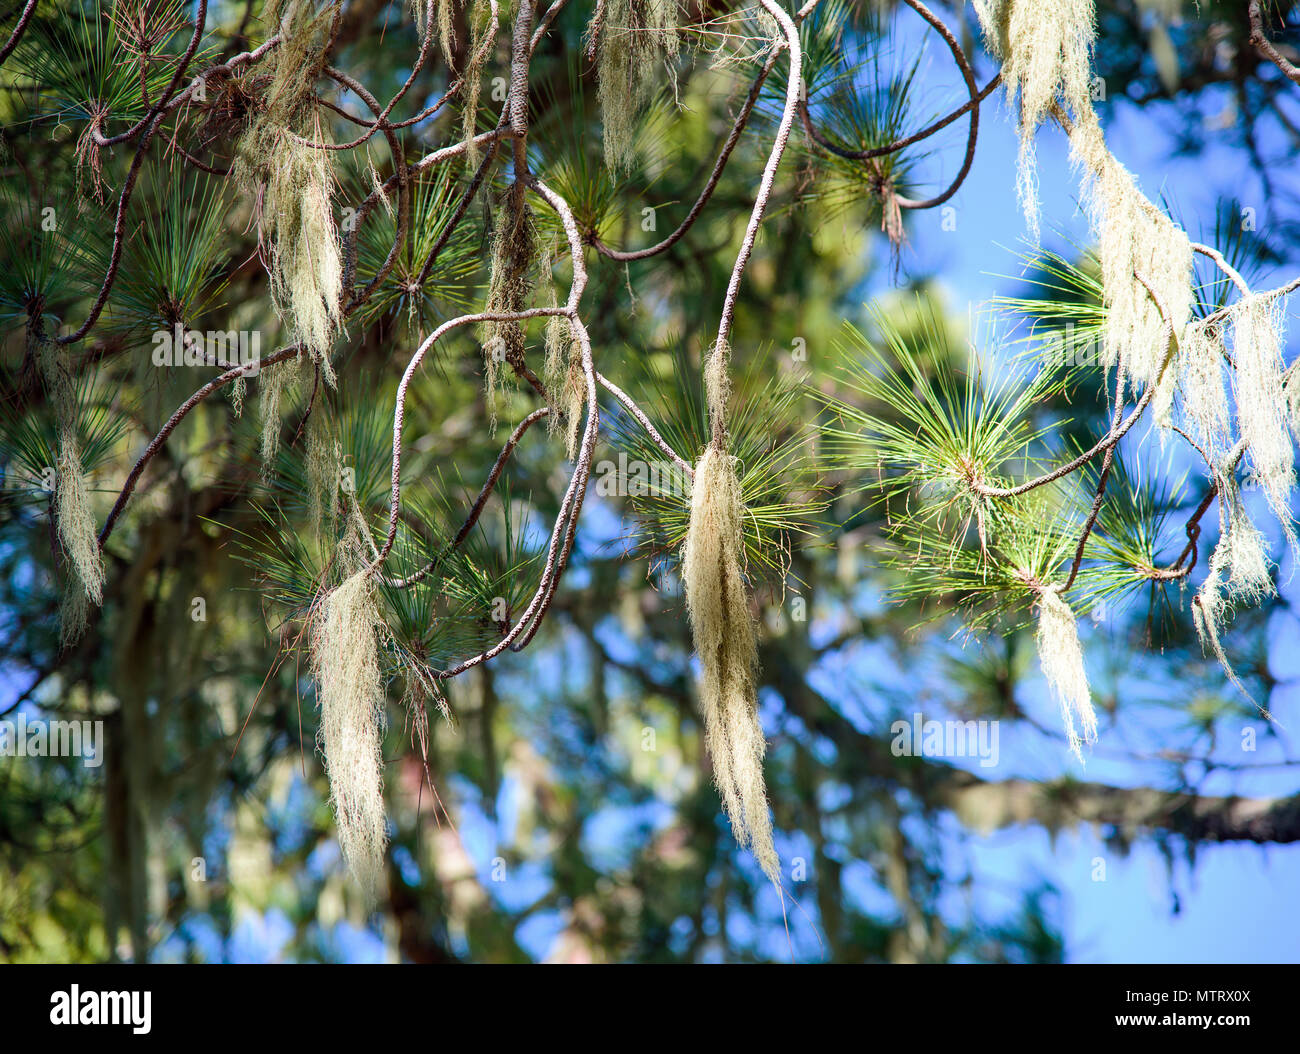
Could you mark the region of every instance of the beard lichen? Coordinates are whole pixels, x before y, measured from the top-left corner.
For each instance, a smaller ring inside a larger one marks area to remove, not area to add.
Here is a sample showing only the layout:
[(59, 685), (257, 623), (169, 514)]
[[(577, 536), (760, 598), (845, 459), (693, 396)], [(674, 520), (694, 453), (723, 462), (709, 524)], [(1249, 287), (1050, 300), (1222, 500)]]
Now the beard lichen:
[(79, 403), (69, 364), (53, 343), (42, 343), (37, 351), (55, 420), (54, 489), (51, 509), (60, 546), (70, 572), (64, 588), (60, 612), (61, 638), (66, 643), (79, 637), (86, 627), (89, 606), (102, 606), (105, 575), (77, 430)]
[[(1121, 360), (1135, 390), (1160, 383), (1171, 395), (1176, 371), (1160, 372), (1172, 346), (1179, 343), (1193, 307), (1191, 243), (1188, 236), (1142, 194), (1128, 171), (1110, 154), (1096, 116), (1090, 113), (1076, 120), (1070, 136), (1072, 154), (1083, 175), (1083, 183), (1097, 237), (1106, 319), (1102, 352), (1107, 369)], [(1148, 282), (1169, 315), (1169, 333), (1161, 311), (1139, 274)]]
[(1296, 544), (1290, 498), (1295, 485), (1294, 450), (1288, 419), (1288, 401), (1284, 378), (1283, 337), (1284, 314), (1280, 297), (1253, 295), (1236, 302), (1230, 315), (1234, 369), (1232, 373), (1239, 435), (1246, 442), (1250, 481), (1261, 489), (1292, 547)]
[(370, 578), (363, 569), (354, 573), (324, 598), (312, 622), (311, 662), (320, 711), (319, 745), (324, 757), (342, 854), (357, 883), (372, 902), (375, 898), (382, 873), (387, 834), (383, 794), (383, 734), (386, 724), (385, 690), (379, 656), (384, 630)]
[(683, 576), (688, 612), (699, 663), (698, 689), (705, 725), (706, 745), (725, 810), (739, 844), (749, 847), (768, 878), (780, 885), (779, 868), (763, 774), (765, 740), (758, 716), (756, 685), (757, 650), (754, 625), (741, 572), (744, 510), (735, 457), (710, 445), (695, 466), (689, 525), (683, 553)]
[(260, 372), (259, 383), (259, 408), (261, 420), (261, 453), (263, 473), (269, 473), (279, 452), (283, 405), (286, 393), (298, 382), (301, 372), (302, 358), (292, 357), (263, 368)]
[(683, 546), (682, 573), (688, 614), (699, 662), (698, 691), (705, 727), (706, 745), (723, 805), (739, 845), (748, 846), (769, 879), (780, 887), (779, 864), (763, 773), (766, 745), (758, 714), (756, 633), (743, 574), (745, 509), (737, 459), (726, 450), (725, 416), (728, 393), (728, 345), (720, 340), (712, 349), (703, 374), (714, 435), (694, 468), (688, 529)]
[(594, 41), (598, 52), (598, 95), (601, 108), (605, 160), (610, 169), (631, 169), (637, 154), (636, 119), (638, 110), (652, 95), (665, 76), (672, 80), (680, 47), (677, 22), (678, 14), (676, 0), (607, 0), (600, 23), (594, 21), (589, 32), (598, 35)]
[[(554, 435), (563, 429), (567, 458), (574, 460), (581, 432), (582, 416), (586, 396), (585, 377), (582, 369), (580, 345), (573, 337), (570, 321), (564, 316), (558, 314), (548, 318), (544, 332), (545, 355), (543, 371), (543, 382), (549, 397), (551, 411), (547, 422), (548, 434)], [(543, 257), (539, 270), (543, 276), (550, 276), (553, 267), (554, 251)], [(548, 306), (557, 308), (559, 300), (553, 283), (548, 293)]]
[[(526, 310), (534, 289), (534, 265), (538, 258), (536, 230), (532, 212), (519, 187), (507, 189), (492, 237), (491, 265), (485, 311), (489, 313), (512, 313)], [(523, 323), (517, 321), (485, 322), (481, 335), (484, 352), (485, 387), (492, 427), (496, 427), (495, 396), (499, 370), (503, 363), (523, 365), (526, 335)]]
[(1180, 407), (1188, 429), (1212, 464), (1217, 464), (1232, 446), (1231, 417), (1224, 372), (1227, 354), (1224, 327), (1219, 321), (1195, 320), (1185, 328), (1177, 360), (1177, 379)]
[[(487, 0), (475, 0), (469, 18), (472, 40), (467, 49), (467, 62), (461, 77), (460, 99), (462, 114), (462, 137), (469, 144), (465, 154), (467, 164), (471, 166), (478, 164), (479, 152), (472, 140), (476, 134), (483, 65), (487, 58), (484, 46), (487, 34), (493, 31), (491, 23), (491, 7)], [(445, 4), (450, 4), (451, 0), (440, 0)]]
[(291, 342), (302, 344), (321, 368), (328, 385), (335, 381), (329, 353), (342, 325), (342, 250), (332, 206), (334, 186), (331, 152), (311, 145), (329, 141), (329, 130), (319, 116), (313, 86), (325, 63), (332, 6), (317, 12), (310, 0), (288, 0), (273, 6), (269, 14), (279, 18), (281, 43), (269, 60), (268, 81), (263, 102), (236, 143), (233, 173), (237, 181), (253, 198), (260, 243), (270, 256), (268, 267), (273, 305)]
[(1039, 591), (1037, 599), (1039, 611), (1036, 640), (1042, 672), (1059, 706), (1070, 750), (1082, 762), (1082, 743), (1093, 744), (1097, 738), (1097, 721), (1091, 698), (1075, 616), (1056, 588), (1046, 587)]
[(318, 398), (317, 404), (311, 409), (307, 422), (305, 460), (309, 517), (315, 534), (320, 538), (332, 537), (336, 534), (338, 503), (342, 469), (341, 449), (330, 423), (323, 400)]
[(1061, 103), (1078, 118), (1092, 111), (1091, 55), (1096, 33), (1093, 0), (975, 0), (975, 8), (988, 49), (1000, 60), (1002, 77), (1009, 102), (1019, 101), (1019, 153), (1017, 191), (1034, 240), (1038, 241), (1039, 215), (1034, 135), (1054, 104)]
[(1208, 573), (1193, 601), (1194, 626), (1203, 648), (1214, 655), (1229, 678), (1247, 698), (1253, 698), (1230, 663), (1220, 638), (1230, 607), (1238, 604), (1255, 605), (1276, 592), (1268, 560), (1266, 539), (1247, 515), (1240, 491), (1230, 467), (1226, 467), (1218, 476), (1221, 534), (1209, 562)]

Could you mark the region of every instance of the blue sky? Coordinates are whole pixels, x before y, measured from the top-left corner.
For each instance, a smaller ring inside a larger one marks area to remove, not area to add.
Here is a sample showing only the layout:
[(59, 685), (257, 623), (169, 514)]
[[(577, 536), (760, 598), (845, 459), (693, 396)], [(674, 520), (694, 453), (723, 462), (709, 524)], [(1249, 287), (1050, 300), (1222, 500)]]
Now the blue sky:
[[(1062, 835), (1053, 846), (1044, 832), (1007, 832), (976, 841), (976, 875), (1011, 880), (1042, 874), (1061, 888), (1069, 959), (1080, 962), (1300, 962), (1300, 915), (1293, 898), (1300, 885), (1300, 845), (1262, 848), (1248, 844), (1200, 848), (1194, 870), (1175, 853), (1172, 865), (1150, 844), (1124, 857), (1104, 848), (1090, 831)], [(905, 276), (936, 275), (954, 315), (982, 307), (994, 294), (1014, 292), (1016, 283), (1003, 276), (1018, 274), (1027, 230), (1014, 190), (1018, 141), (1000, 92), (985, 104), (976, 165), (953, 202), (956, 231), (943, 231), (938, 211), (914, 216), (902, 259)], [(1182, 119), (1167, 108), (1144, 111), (1122, 104), (1111, 107), (1108, 137), (1112, 151), (1134, 173), (1147, 196), (1173, 202), (1194, 238), (1213, 225), (1218, 199), (1229, 196), (1258, 209), (1258, 228), (1265, 233), (1272, 218), (1243, 151), (1218, 143), (1212, 128), (1231, 103), (1227, 95), (1208, 93), (1202, 108), (1208, 147), (1194, 158), (1178, 157), (1168, 130)], [(1043, 238), (1049, 248), (1089, 242), (1087, 226), (1077, 207), (1078, 182), (1071, 173), (1065, 136), (1051, 126), (1041, 129), (1037, 143)], [(919, 79), (932, 86), (936, 113), (960, 94), (947, 50), (930, 35)], [(1239, 784), (1216, 786), (1213, 792), (1287, 796), (1300, 790), (1297, 768), (1266, 770)], [(1295, 620), (1284, 613), (1272, 623), (1274, 673), (1285, 680), (1296, 676)], [(948, 178), (960, 158), (967, 127), (959, 122), (946, 131), (926, 174)], [(1127, 784), (1136, 779), (1134, 768), (1095, 760), (1080, 777)], [(1293, 729), (1300, 717), (1294, 685), (1277, 691), (1271, 704), (1281, 725)], [(899, 18), (900, 52), (910, 56), (922, 36), (907, 18)], [(1264, 281), (1274, 285), (1300, 272), (1300, 259), (1293, 259)], [(1170, 698), (1196, 686), (1147, 684), (1145, 691)], [(1105, 882), (1094, 881), (1092, 861), (1099, 856), (1107, 861)], [(876, 274), (870, 293), (887, 291), (888, 275)], [(1085, 641), (1092, 662), (1105, 640)], [(1265, 153), (1274, 145), (1266, 126), (1259, 129)], [(1006, 745), (1003, 752), (1012, 765), (1025, 761)], [(1283, 174), (1279, 181), (1294, 188), (1297, 176)]]

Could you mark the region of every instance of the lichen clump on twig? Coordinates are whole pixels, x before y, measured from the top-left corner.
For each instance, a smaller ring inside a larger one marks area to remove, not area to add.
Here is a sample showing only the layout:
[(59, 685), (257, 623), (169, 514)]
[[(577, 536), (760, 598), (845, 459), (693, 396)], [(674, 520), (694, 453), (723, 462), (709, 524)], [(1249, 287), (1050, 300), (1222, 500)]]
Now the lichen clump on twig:
[(636, 112), (650, 97), (664, 76), (672, 77), (673, 63), (680, 51), (676, 0), (607, 0), (589, 28), (589, 37), (598, 54), (598, 94), (601, 107), (605, 160), (610, 169), (630, 168), (636, 156)]
[(269, 62), (271, 68), (264, 102), (236, 143), (233, 174), (254, 199), (260, 242), (269, 255), (272, 301), (293, 342), (302, 344), (319, 365), (328, 384), (335, 384), (329, 352), (342, 325), (342, 251), (332, 206), (334, 186), (331, 153), (318, 145), (329, 141), (328, 129), (318, 113), (313, 84), (323, 68), (332, 7), (316, 13), (309, 0), (289, 0), (272, 6), (271, 15), (280, 17), (281, 42)]
[[(683, 548), (682, 576), (693, 639), (699, 662), (698, 691), (705, 724), (706, 745), (724, 807), (738, 842), (750, 848), (766, 875), (780, 886), (779, 867), (763, 773), (766, 744), (758, 715), (756, 683), (757, 657), (755, 630), (742, 571), (744, 548), (744, 505), (736, 458), (724, 449), (720, 430), (695, 465), (688, 531)], [(726, 346), (715, 347), (705, 371), (709, 406), (723, 412), (726, 399)]]
[(321, 717), (318, 741), (325, 760), (341, 850), (351, 872), (367, 896), (373, 899), (378, 889), (387, 837), (383, 792), (382, 736), (386, 723), (385, 692), (380, 663), (383, 624), (379, 614), (373, 585), (364, 569), (354, 573), (324, 598), (313, 620), (311, 659)]
[(1038, 236), (1038, 199), (1033, 137), (1053, 105), (1061, 101), (1077, 117), (1091, 111), (1091, 53), (1095, 38), (1095, 16), (1093, 0), (975, 0), (975, 8), (989, 49), (1002, 63), (1001, 73), (1008, 100), (1018, 100), (1020, 144), (1017, 191), (1035, 240)]

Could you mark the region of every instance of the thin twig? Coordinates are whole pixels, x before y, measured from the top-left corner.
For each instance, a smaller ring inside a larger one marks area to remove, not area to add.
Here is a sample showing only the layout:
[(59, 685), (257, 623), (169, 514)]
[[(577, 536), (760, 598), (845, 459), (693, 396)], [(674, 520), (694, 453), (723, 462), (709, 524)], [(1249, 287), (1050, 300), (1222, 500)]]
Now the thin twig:
[(263, 359), (233, 367), (205, 384), (181, 404), (150, 442), (131, 470), (98, 537), (98, 547), (102, 550), (147, 464), (158, 452), (185, 416), (215, 391), (235, 380), (256, 374), (259, 370), (299, 354), (305, 349), (302, 345), (294, 345), (280, 350)]
[(784, 47), (790, 51), (790, 64), (785, 102), (772, 147), (765, 165), (747, 227), (733, 268), (724, 299), (716, 343), (721, 346), (727, 342), (734, 319), (740, 283), (754, 246), (757, 234), (773, 185), (776, 171), (784, 152), (802, 90), (802, 53), (797, 30), (789, 14), (773, 0), (761, 0), (763, 6), (777, 22), (784, 36)]
[(1264, 31), (1260, 0), (1250, 0), (1248, 10), (1251, 29), (1250, 42), (1259, 52), (1276, 64), (1283, 74), (1296, 84), (1300, 86), (1300, 68), (1285, 58), (1269, 40)]
[(619, 250), (608, 247), (593, 231), (589, 236), (589, 242), (599, 253), (615, 261), (628, 262), (652, 257), (669, 249), (687, 233), (701, 214), (717, 187), (729, 159), (740, 139), (760, 95), (762, 87), (779, 56), (779, 50), (773, 49), (752, 85), (746, 99), (716, 160), (709, 178), (688, 214), (679, 226), (665, 238), (653, 246), (637, 250)]
[(643, 428), (651, 440), (680, 468), (693, 480), (694, 468), (667, 443), (646, 414), (640, 408), (631, 397), (620, 388), (598, 372), (595, 379), (604, 387), (627, 409)]
[(19, 19), (6, 42), (0, 49), (0, 63), (3, 63), (19, 42), (28, 26), (36, 7), (37, 0), (27, 0)]

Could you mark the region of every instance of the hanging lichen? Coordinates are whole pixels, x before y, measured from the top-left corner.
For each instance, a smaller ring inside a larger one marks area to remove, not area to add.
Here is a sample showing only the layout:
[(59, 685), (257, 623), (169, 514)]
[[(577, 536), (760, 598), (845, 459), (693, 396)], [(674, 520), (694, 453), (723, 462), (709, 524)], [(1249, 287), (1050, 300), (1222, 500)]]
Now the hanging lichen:
[(428, 25), (431, 7), (442, 55), (449, 68), (452, 64), (454, 57), (454, 32), (453, 19), (455, 8), (455, 0), (408, 0), (407, 5), (418, 31), (423, 36)]
[(383, 628), (371, 582), (365, 572), (359, 570), (326, 596), (313, 622), (311, 657), (321, 717), (318, 739), (325, 761), (341, 850), (351, 872), (370, 901), (375, 899), (381, 877), (387, 834), (383, 796), (383, 733), (386, 723), (385, 692), (379, 657)]
[(677, 0), (606, 0), (600, 21), (594, 18), (588, 31), (598, 52), (598, 94), (601, 108), (605, 159), (611, 169), (630, 168), (636, 156), (636, 114), (666, 77), (672, 79), (680, 46), (677, 24)]
[[(737, 842), (750, 848), (768, 878), (780, 886), (779, 868), (763, 774), (766, 744), (758, 715), (756, 682), (757, 650), (754, 625), (742, 572), (745, 510), (736, 459), (724, 449), (723, 417), (715, 417), (715, 436), (695, 466), (688, 531), (683, 548), (683, 582), (694, 643), (699, 661), (698, 690), (714, 777)], [(705, 372), (709, 406), (724, 413), (727, 396), (727, 348), (721, 344), (714, 349)]]
[(1057, 589), (1048, 587), (1039, 591), (1037, 600), (1039, 612), (1036, 640), (1042, 671), (1059, 706), (1070, 750), (1083, 762), (1082, 743), (1093, 744), (1097, 738), (1097, 721), (1091, 698), (1074, 614)]
[(323, 399), (319, 399), (311, 410), (307, 422), (305, 460), (308, 494), (309, 517), (314, 531), (318, 537), (331, 537), (335, 534), (340, 483), (341, 449), (330, 425)]
[(1038, 204), (1036, 168), (1033, 141), (1036, 132), (1054, 103), (1061, 103), (1078, 118), (1091, 111), (1092, 82), (1090, 72), (1091, 53), (1095, 39), (1095, 14), (1093, 0), (975, 0), (975, 7), (988, 48), (1001, 61), (1001, 73), (1008, 100), (1019, 102), (1019, 140), (1018, 193), (1034, 238), (1038, 240)]
[(1280, 297), (1258, 296), (1245, 297), (1234, 305), (1230, 316), (1232, 333), (1233, 385), (1240, 438), (1246, 442), (1250, 481), (1261, 489), (1293, 547), (1295, 539), (1290, 498), (1295, 485), (1294, 448), (1288, 421), (1288, 404), (1284, 381), (1283, 334), (1284, 314)]
[(1227, 467), (1218, 474), (1221, 532), (1219, 542), (1211, 556), (1207, 575), (1193, 602), (1194, 625), (1203, 647), (1215, 656), (1231, 681), (1249, 698), (1250, 694), (1233, 669), (1220, 640), (1221, 629), (1232, 604), (1256, 605), (1275, 592), (1264, 536), (1249, 518), (1231, 468)]
[(269, 472), (279, 451), (280, 437), (285, 392), (298, 381), (302, 360), (296, 356), (262, 368), (259, 377), (259, 406), (261, 421), (261, 452), (263, 472)]
[(52, 511), (60, 545), (70, 572), (61, 607), (61, 637), (66, 642), (79, 637), (86, 627), (89, 605), (102, 606), (105, 575), (77, 432), (79, 405), (75, 384), (66, 359), (52, 343), (40, 343), (37, 349), (55, 422), (56, 439)]
[[(476, 165), (479, 158), (479, 152), (472, 141), (477, 132), (478, 109), (484, 63), (487, 56), (483, 47), (489, 33), (494, 31), (491, 21), (491, 7), (487, 0), (475, 0), (469, 19), (472, 28), (471, 41), (466, 51), (467, 59), (466, 66), (461, 75), (462, 137), (470, 144), (466, 154), (467, 164)], [(443, 0), (445, 4), (451, 0)]]
[[(1121, 359), (1135, 391), (1159, 383), (1163, 386), (1156, 416), (1160, 420), (1174, 389), (1175, 371), (1160, 374), (1172, 348), (1180, 339), (1192, 312), (1192, 251), (1188, 236), (1142, 195), (1128, 171), (1110, 154), (1095, 116), (1090, 113), (1075, 122), (1070, 138), (1072, 153), (1083, 174), (1083, 181), (1098, 242), (1106, 320), (1102, 351), (1108, 369)], [(1169, 315), (1169, 328), (1153, 295), (1153, 290)]]
[[(549, 318), (544, 331), (545, 351), (543, 381), (550, 398), (551, 412), (548, 418), (548, 432), (553, 435), (563, 428), (567, 456), (571, 460), (575, 457), (581, 430), (583, 408), (586, 396), (585, 377), (582, 369), (580, 344), (573, 340), (569, 320), (560, 314)], [(558, 297), (553, 283), (548, 294), (548, 307), (558, 306)], [(539, 270), (545, 276), (550, 274), (552, 264), (545, 258)]]
[[(511, 187), (505, 195), (493, 234), (490, 277), (485, 311), (489, 313), (513, 313), (526, 309), (534, 288), (533, 273), (537, 257), (536, 232), (531, 209), (518, 187)], [(484, 354), (485, 385), (493, 427), (495, 427), (495, 393), (499, 369), (505, 363), (523, 364), (526, 336), (523, 324), (517, 321), (485, 322), (482, 331)]]
[(1224, 328), (1222, 322), (1199, 320), (1186, 326), (1178, 357), (1177, 370), (1179, 401), (1184, 419), (1190, 433), (1213, 464), (1225, 456), (1232, 445), (1231, 418), (1225, 375), (1226, 350)]
[(335, 375), (328, 356), (341, 326), (342, 266), (341, 243), (333, 215), (332, 198), (334, 187), (331, 152), (311, 145), (329, 141), (329, 129), (319, 116), (313, 86), (325, 63), (331, 7), (317, 13), (309, 0), (291, 0), (275, 5), (274, 14), (280, 16), (281, 43), (270, 59), (265, 101), (235, 146), (234, 176), (253, 197), (261, 244), (269, 253), (272, 301), (291, 341), (304, 345), (332, 387)]

